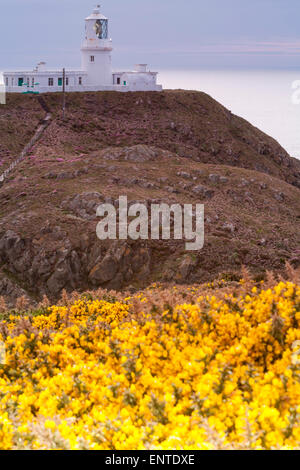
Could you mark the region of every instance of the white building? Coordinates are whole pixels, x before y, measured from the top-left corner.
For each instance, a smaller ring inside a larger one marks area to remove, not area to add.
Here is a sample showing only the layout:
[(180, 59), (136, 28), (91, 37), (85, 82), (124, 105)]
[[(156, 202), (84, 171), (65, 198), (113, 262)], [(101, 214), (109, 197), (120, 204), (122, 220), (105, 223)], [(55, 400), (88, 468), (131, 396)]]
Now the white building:
[[(96, 91), (120, 91), (124, 92), (133, 91), (162, 91), (162, 86), (157, 84), (157, 72), (153, 72), (147, 71), (147, 64), (138, 64), (133, 71), (123, 72), (112, 72), (112, 41), (108, 35), (108, 19), (100, 13), (100, 6), (98, 5), (93, 11), (91, 15), (85, 19), (85, 37), (81, 49), (81, 68), (77, 70), (65, 70), (65, 90), (71, 92)], [(53, 70), (47, 69), (45, 62), (40, 62), (37, 67), (30, 71), (8, 71), (3, 73), (4, 83), (7, 93), (22, 93), (26, 92), (33, 93), (60, 92), (63, 88), (63, 70)]]

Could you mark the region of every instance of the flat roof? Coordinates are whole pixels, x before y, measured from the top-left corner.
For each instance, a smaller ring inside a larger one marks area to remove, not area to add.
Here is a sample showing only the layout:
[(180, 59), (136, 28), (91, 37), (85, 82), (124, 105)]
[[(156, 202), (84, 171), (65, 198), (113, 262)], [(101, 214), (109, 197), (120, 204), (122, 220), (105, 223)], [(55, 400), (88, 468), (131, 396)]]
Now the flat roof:
[[(63, 73), (63, 69), (54, 69), (40, 70), (36, 70), (30, 69), (32, 70), (16, 70), (4, 71), (1, 73), (6, 74), (31, 74), (29, 75), (36, 74), (40, 74)], [(65, 69), (66, 74), (67, 73), (79, 73), (83, 75), (88, 73), (86, 71), (73, 69)]]
[(144, 71), (121, 71), (117, 72), (113, 71), (113, 75), (120, 74), (157, 74), (160, 72)]

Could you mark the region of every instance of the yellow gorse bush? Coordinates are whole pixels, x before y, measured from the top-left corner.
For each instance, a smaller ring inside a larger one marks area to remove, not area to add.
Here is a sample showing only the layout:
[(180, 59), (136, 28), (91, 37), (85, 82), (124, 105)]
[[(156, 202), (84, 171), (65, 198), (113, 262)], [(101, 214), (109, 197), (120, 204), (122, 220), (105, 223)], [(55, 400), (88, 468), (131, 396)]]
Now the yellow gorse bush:
[[(300, 447), (300, 386), (299, 382), (300, 356), (298, 361), (296, 348), (300, 338), (300, 287), (291, 282), (280, 282), (275, 288), (266, 290), (254, 289), (245, 296), (228, 295), (223, 301), (213, 296), (200, 297), (197, 303), (180, 305), (159, 312), (154, 308), (152, 313), (133, 313), (132, 304), (135, 298), (127, 298), (123, 301), (79, 300), (69, 307), (53, 306), (43, 315), (12, 316), (2, 321), (0, 338), (6, 343), (6, 361), (0, 368), (0, 449), (7, 449), (167, 449), (268, 449), (279, 448), (292, 449)], [(143, 302), (147, 303), (146, 297), (139, 295)]]

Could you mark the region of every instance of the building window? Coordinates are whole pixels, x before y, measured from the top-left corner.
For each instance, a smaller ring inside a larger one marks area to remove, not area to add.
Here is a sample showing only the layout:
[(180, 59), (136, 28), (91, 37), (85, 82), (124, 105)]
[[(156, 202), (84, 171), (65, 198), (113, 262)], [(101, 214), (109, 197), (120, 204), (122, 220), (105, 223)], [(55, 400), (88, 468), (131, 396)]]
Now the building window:
[(23, 86), (24, 78), (23, 77), (19, 77), (18, 80), (18, 86)]
[(8, 86), (8, 78), (7, 76), (5, 80), (6, 86)]
[(12, 85), (13, 87), (14, 85), (14, 79), (13, 77), (11, 81)]
[(32, 87), (33, 87), (35, 83), (35, 79), (33, 77), (32, 79)]
[(69, 79), (70, 78), (66, 77), (66, 86), (70, 85), (69, 84)]
[(48, 86), (53, 86), (54, 84), (54, 79), (52, 78), (48, 78)]
[(60, 78), (58, 78), (58, 86), (62, 86), (63, 82), (63, 80), (60, 76)]
[(120, 77), (118, 77), (117, 80), (117, 84), (120, 85), (121, 81)]
[(82, 77), (79, 77), (79, 85), (82, 85)]
[(27, 85), (29, 88), (30, 84), (30, 79), (31, 78), (27, 77)]
[(94, 56), (90, 56), (90, 60), (91, 62), (95, 62), (95, 57)]

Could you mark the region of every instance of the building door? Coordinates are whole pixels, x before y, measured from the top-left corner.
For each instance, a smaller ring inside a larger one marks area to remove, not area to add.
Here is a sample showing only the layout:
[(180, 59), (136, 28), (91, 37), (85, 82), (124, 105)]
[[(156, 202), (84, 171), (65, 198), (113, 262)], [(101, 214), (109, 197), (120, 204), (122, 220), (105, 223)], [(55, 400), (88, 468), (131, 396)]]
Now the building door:
[(18, 77), (18, 86), (23, 86), (24, 79), (20, 77), (19, 79)]

